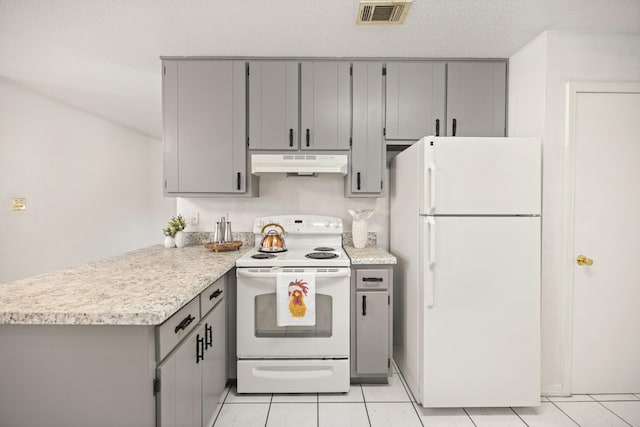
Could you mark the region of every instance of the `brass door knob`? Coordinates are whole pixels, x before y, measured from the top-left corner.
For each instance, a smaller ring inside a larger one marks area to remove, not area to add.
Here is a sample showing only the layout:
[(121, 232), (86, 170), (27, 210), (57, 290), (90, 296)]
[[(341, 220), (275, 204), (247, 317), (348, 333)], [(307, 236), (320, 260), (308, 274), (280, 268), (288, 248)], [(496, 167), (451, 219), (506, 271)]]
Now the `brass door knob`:
[(583, 255), (578, 255), (577, 259), (576, 260), (577, 264), (582, 266), (583, 265), (591, 266), (593, 264), (593, 260)]

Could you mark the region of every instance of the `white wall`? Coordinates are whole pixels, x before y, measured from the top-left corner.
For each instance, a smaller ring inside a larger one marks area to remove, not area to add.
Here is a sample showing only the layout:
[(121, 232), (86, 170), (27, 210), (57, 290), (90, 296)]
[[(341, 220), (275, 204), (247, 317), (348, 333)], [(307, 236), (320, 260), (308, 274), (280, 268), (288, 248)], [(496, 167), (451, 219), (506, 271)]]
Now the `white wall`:
[(343, 219), (345, 231), (350, 231), (352, 219), (346, 210), (351, 209), (372, 209), (376, 211), (369, 221), (369, 231), (377, 232), (378, 244), (388, 249), (389, 233), (389, 202), (387, 196), (379, 198), (344, 198), (344, 178), (336, 175), (320, 175), (314, 178), (306, 177), (286, 177), (282, 174), (265, 175), (260, 178), (260, 197), (247, 199), (231, 198), (214, 199), (210, 198), (178, 198), (178, 212), (187, 217), (194, 212), (200, 212), (200, 223), (197, 227), (189, 226), (186, 231), (212, 231), (216, 221), (220, 215), (228, 213), (234, 231), (251, 231), (255, 217), (279, 214), (311, 214), (335, 216)]
[[(0, 78), (0, 225), (0, 283), (79, 264), (163, 241), (162, 229), (175, 210), (175, 200), (162, 198), (162, 145), (160, 141), (123, 128), (84, 112), (66, 106)], [(14, 196), (26, 198), (27, 210), (23, 212), (11, 211), (11, 200)]]
[(509, 115), (509, 133), (514, 136), (533, 135), (543, 136), (543, 221), (542, 256), (542, 379), (543, 391), (561, 393), (564, 374), (563, 331), (562, 324), (566, 286), (564, 274), (562, 239), (565, 214), (565, 133), (566, 83), (572, 81), (640, 81), (640, 35), (558, 32), (547, 32), (538, 37), (510, 58)]

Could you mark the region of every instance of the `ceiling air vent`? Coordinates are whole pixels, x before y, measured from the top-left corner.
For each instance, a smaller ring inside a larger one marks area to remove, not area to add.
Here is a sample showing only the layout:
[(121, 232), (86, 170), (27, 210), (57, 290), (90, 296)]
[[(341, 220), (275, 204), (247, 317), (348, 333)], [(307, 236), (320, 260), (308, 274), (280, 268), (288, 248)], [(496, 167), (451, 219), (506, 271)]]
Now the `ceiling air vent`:
[(357, 21), (358, 24), (402, 24), (411, 5), (412, 0), (398, 1), (366, 0), (361, 0), (359, 7)]

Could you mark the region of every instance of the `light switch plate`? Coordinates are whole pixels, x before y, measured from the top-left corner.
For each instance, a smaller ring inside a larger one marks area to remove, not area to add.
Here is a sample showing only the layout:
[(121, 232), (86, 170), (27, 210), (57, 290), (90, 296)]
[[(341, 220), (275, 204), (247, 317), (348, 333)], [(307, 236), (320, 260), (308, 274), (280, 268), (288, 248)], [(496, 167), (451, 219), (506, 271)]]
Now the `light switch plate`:
[(26, 209), (26, 199), (24, 198), (13, 198), (12, 201), (12, 210), (15, 211), (25, 211)]

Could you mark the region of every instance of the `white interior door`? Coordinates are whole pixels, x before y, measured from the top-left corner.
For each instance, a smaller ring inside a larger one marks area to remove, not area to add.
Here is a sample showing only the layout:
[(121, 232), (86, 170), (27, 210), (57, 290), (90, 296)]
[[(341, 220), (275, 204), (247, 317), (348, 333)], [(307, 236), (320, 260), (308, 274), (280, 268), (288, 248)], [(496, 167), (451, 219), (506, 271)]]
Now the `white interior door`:
[[(609, 92), (609, 88), (576, 87), (572, 100), (573, 115), (573, 146), (575, 153), (573, 288), (572, 351), (571, 360), (572, 370), (571, 393), (623, 393), (640, 391), (640, 271), (637, 266), (640, 253), (640, 119), (640, 85), (628, 85), (621, 88), (627, 92)], [(581, 266), (577, 261), (578, 255), (588, 257)]]

